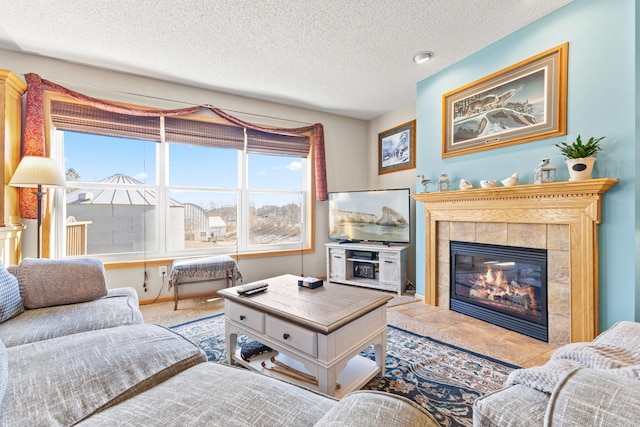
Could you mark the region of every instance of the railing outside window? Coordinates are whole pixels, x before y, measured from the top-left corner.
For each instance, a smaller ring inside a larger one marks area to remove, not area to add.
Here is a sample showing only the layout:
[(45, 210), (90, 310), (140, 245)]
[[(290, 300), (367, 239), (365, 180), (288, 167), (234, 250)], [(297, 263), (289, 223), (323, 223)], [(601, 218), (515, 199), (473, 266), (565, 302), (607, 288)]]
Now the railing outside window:
[(88, 225), (92, 224), (92, 221), (68, 221), (66, 224), (66, 256), (76, 256), (87, 255)]

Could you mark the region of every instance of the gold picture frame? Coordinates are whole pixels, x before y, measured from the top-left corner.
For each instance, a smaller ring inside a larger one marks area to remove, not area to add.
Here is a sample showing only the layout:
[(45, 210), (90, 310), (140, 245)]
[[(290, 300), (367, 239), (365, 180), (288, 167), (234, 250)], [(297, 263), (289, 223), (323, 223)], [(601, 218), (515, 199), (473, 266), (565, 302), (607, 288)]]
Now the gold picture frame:
[(416, 168), (416, 120), (413, 120), (382, 132), (378, 134), (379, 173), (379, 175), (392, 172)]
[(450, 157), (560, 136), (566, 134), (567, 72), (568, 42), (558, 46), (443, 95), (443, 129), (442, 158)]

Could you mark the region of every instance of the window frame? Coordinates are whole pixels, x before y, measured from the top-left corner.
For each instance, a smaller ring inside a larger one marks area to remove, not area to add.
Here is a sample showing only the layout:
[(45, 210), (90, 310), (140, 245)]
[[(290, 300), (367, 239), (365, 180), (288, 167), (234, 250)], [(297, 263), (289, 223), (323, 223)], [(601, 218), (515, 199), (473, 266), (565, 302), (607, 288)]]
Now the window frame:
[[(303, 164), (301, 191), (290, 191), (301, 196), (301, 242), (269, 245), (248, 245), (249, 193), (290, 193), (286, 190), (256, 190), (247, 188), (248, 154), (245, 150), (239, 152), (238, 186), (235, 190), (238, 194), (238, 224), (242, 224), (243, 232), (238, 231), (238, 239), (235, 246), (213, 248), (216, 254), (232, 254), (239, 258), (264, 257), (315, 252), (315, 211), (313, 178), (314, 172), (313, 162), (314, 156), (314, 146), (310, 144), (307, 157), (291, 157), (300, 159)], [(156, 188), (158, 198), (156, 231), (159, 251), (155, 252), (145, 252), (88, 255), (102, 259), (106, 263), (119, 264), (146, 263), (151, 260), (175, 259), (212, 254), (212, 248), (169, 251), (168, 244), (170, 225), (168, 221), (168, 194), (177, 186), (170, 186), (168, 178), (168, 143), (164, 139), (164, 132), (161, 132), (161, 140), (156, 147), (156, 184), (141, 185), (146, 188)], [(53, 200), (49, 224), (42, 224), (48, 226), (53, 245), (54, 256), (58, 258), (66, 257), (65, 251), (66, 243), (66, 204), (64, 191), (57, 191)], [(64, 161), (64, 143), (62, 138), (55, 136), (62, 133), (53, 126), (51, 118), (51, 103), (55, 100), (71, 103), (79, 103), (66, 97), (46, 90), (44, 96), (45, 138), (52, 157), (56, 158), (66, 168)], [(177, 117), (187, 120), (194, 120), (237, 127), (222, 118), (207, 114), (197, 113)], [(212, 187), (194, 187), (184, 186), (179, 189), (190, 190), (235, 191), (229, 188), (219, 189)], [(126, 106), (137, 108), (154, 108), (152, 107), (121, 103)], [(314, 134), (310, 132), (304, 135), (310, 141)]]

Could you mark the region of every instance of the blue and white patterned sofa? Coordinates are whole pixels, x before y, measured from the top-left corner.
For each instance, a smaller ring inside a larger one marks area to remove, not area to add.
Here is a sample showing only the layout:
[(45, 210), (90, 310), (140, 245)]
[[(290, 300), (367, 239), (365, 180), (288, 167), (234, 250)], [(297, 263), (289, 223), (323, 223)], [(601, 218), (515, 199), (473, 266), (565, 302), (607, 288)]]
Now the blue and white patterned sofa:
[(352, 393), (340, 401), (281, 381), (239, 368), (206, 362), (206, 357), (199, 347), (167, 328), (143, 323), (135, 290), (128, 288), (107, 291), (101, 261), (86, 258), (57, 261), (25, 259), (17, 268), (11, 268), (17, 279), (0, 264), (0, 426), (63, 426), (78, 425), (121, 426), (185, 426), (189, 425), (258, 426), (438, 426), (437, 422), (419, 406), (404, 398), (374, 391)]

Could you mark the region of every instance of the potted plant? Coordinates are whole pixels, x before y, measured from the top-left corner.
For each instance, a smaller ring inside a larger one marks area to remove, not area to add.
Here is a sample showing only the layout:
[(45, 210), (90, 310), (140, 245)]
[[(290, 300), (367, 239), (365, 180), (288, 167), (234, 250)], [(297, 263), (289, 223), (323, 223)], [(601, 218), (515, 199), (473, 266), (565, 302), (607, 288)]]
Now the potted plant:
[(569, 181), (587, 179), (591, 178), (594, 163), (596, 162), (595, 154), (602, 149), (599, 144), (605, 137), (596, 138), (592, 137), (584, 144), (579, 134), (575, 141), (570, 144), (562, 142), (555, 145), (566, 158), (566, 162), (569, 172)]

